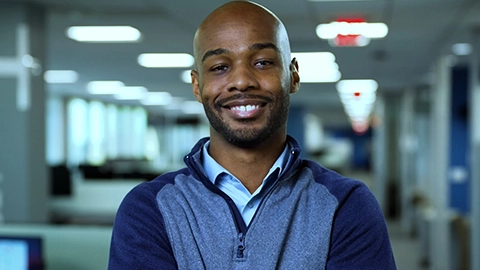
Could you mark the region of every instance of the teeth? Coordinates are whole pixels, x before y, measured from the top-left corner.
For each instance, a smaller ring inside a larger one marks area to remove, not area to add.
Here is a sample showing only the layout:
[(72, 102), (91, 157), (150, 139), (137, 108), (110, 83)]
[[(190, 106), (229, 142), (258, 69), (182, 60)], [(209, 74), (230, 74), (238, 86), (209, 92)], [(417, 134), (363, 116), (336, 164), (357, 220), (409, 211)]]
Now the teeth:
[(231, 110), (248, 111), (250, 111), (256, 109), (260, 107), (259, 105), (249, 105), (243, 106), (243, 105), (241, 106), (236, 106), (231, 108)]

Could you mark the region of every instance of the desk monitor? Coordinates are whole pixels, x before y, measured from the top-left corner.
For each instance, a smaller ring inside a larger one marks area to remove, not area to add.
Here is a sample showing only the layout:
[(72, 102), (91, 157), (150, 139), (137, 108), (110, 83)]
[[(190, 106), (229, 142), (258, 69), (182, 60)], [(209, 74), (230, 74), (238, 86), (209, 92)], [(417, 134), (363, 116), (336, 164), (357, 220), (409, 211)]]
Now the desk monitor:
[(43, 264), (42, 241), (41, 237), (27, 236), (8, 236), (0, 235), (0, 269), (17, 270), (44, 270)]

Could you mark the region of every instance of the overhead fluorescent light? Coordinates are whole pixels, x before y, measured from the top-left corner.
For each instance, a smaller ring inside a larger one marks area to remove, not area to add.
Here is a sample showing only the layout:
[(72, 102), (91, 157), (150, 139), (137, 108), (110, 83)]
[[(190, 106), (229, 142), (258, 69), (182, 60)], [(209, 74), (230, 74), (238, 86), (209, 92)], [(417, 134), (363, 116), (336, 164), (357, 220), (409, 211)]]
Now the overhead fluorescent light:
[(369, 118), (373, 110), (373, 106), (364, 106), (361, 104), (357, 104), (355, 105), (351, 105), (344, 107), (345, 112), (349, 118), (353, 121), (367, 121)]
[(368, 116), (352, 116), (348, 118), (350, 118), (354, 125), (359, 124), (365, 125), (365, 130), (368, 129)]
[(125, 86), (123, 82), (119, 81), (92, 81), (87, 84), (87, 91), (92, 94), (101, 95), (114, 95), (114, 98), (120, 100), (139, 100), (143, 98), (148, 91), (145, 87), (141, 86)]
[(121, 88), (120, 88), (118, 93), (114, 95), (114, 98), (120, 100), (139, 100), (143, 98), (148, 90), (145, 87), (141, 86), (126, 86)]
[(74, 40), (81, 42), (96, 42), (100, 43), (121, 42), (138, 42), (141, 37), (140, 31), (133, 27), (129, 26), (72, 26), (67, 29), (66, 33), (68, 37)]
[(191, 72), (191, 70), (186, 70), (182, 72), (180, 76), (182, 81), (186, 83), (192, 83)]
[(374, 92), (368, 93), (364, 93), (357, 92), (353, 93), (339, 93), (340, 99), (343, 104), (346, 104), (356, 102), (360, 102), (370, 104), (374, 103), (376, 99), (376, 95)]
[(378, 87), (378, 83), (374, 80), (370, 79), (359, 79), (357, 80), (343, 80), (339, 81), (336, 85), (337, 91), (340, 93), (351, 93), (358, 92), (365, 93), (374, 92), (376, 91)]
[(316, 28), (316, 33), (319, 38), (324, 39), (333, 39), (340, 35), (344, 36), (353, 35), (360, 35), (364, 37), (373, 39), (380, 38), (384, 38), (388, 33), (388, 26), (383, 23), (352, 22), (339, 21), (335, 21), (327, 24), (319, 24)]
[(300, 80), (303, 83), (322, 83), (335, 82), (339, 80), (341, 76), (338, 65), (335, 61), (335, 57), (333, 53), (329, 52), (292, 52), (292, 57), (296, 58), (299, 66), (299, 70)]
[(330, 63), (335, 61), (335, 56), (333, 53), (329, 52), (292, 52), (292, 57), (295, 57), (298, 61), (302, 61), (312, 63)]
[(471, 54), (472, 50), (472, 45), (471, 45), (468, 43), (457, 43), (451, 46), (453, 47), (451, 48), (453, 53), (458, 56), (462, 56)]
[(342, 80), (337, 83), (336, 86), (338, 92), (346, 113), (352, 121), (357, 122), (367, 121), (369, 117), (373, 110), (374, 103), (376, 99), (376, 92), (378, 85), (376, 81), (371, 79), (359, 79), (357, 80)]
[(144, 105), (149, 106), (163, 106), (167, 105), (171, 103), (173, 99), (170, 93), (166, 92), (148, 92), (148, 93), (144, 95), (140, 102)]
[(348, 115), (353, 116), (368, 116), (371, 112), (373, 108), (373, 105), (371, 104), (358, 104), (350, 103), (344, 107)]
[(191, 67), (194, 63), (194, 57), (187, 53), (143, 53), (138, 56), (138, 62), (141, 66), (149, 68), (170, 68)]
[(371, 39), (360, 35), (338, 35), (338, 36), (332, 39), (328, 39), (329, 44), (333, 47), (364, 47), (366, 46), (370, 43)]
[(115, 94), (119, 93), (120, 89), (125, 86), (123, 82), (119, 81), (92, 81), (87, 84), (87, 91), (92, 94), (100, 94), (102, 95)]
[(75, 83), (78, 79), (78, 74), (76, 71), (70, 70), (48, 70), (44, 72), (44, 81), (50, 84), (62, 84)]
[(300, 78), (301, 83), (331, 83), (336, 82), (341, 78), (341, 74), (339, 70), (328, 70), (317, 69), (313, 70), (307, 70), (301, 71), (299, 72)]

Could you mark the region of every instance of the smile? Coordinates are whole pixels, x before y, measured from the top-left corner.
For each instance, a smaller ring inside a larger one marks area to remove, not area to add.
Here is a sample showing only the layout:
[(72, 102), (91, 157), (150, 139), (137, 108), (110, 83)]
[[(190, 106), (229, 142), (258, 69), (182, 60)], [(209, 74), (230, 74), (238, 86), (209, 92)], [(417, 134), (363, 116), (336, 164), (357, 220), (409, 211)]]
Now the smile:
[(235, 111), (247, 112), (250, 111), (260, 108), (260, 105), (239, 105), (241, 106), (236, 106), (230, 107), (230, 110)]

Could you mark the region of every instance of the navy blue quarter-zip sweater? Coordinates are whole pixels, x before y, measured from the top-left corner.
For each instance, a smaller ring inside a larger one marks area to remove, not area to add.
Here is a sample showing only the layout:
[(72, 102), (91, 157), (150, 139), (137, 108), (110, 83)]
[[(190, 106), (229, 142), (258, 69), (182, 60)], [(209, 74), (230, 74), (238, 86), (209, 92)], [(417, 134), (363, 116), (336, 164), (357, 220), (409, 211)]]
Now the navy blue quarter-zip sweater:
[(201, 150), (206, 138), (199, 141), (185, 158), (186, 168), (162, 175), (149, 182), (142, 183), (129, 192), (118, 209), (112, 236), (109, 263), (109, 269), (371, 269), (396, 269), (384, 218), (378, 204), (370, 190), (361, 182), (344, 177), (312, 161), (300, 159), (300, 147), (293, 138), (287, 137), (292, 146), (294, 161), (287, 167), (285, 172), (262, 201), (248, 228), (233, 201), (208, 179), (201, 165)]

